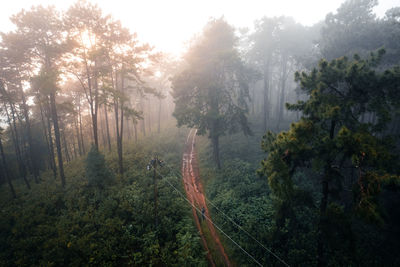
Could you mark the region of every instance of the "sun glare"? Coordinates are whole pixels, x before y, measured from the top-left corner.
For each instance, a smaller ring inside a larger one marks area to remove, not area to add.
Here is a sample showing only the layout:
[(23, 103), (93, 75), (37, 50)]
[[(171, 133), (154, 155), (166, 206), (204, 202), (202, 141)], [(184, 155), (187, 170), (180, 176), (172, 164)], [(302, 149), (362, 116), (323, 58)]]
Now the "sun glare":
[(87, 30), (86, 30), (80, 33), (80, 40), (83, 46), (87, 49), (88, 49), (92, 48), (95, 43), (95, 35), (91, 33)]
[(154, 74), (157, 78), (161, 77), (162, 73), (160, 71), (156, 71)]

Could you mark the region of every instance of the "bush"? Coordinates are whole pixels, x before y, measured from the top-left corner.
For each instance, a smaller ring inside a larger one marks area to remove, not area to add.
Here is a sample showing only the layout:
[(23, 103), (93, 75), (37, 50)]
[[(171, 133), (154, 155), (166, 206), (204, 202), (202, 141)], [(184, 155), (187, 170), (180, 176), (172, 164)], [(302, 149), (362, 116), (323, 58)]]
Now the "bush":
[(159, 224), (157, 229), (154, 225), (154, 195), (152, 177), (145, 167), (155, 148), (165, 160), (166, 150), (171, 159), (166, 162), (172, 167), (179, 169), (182, 147), (187, 133), (180, 134), (173, 129), (167, 132), (144, 138), (138, 144), (127, 144), (124, 156), (126, 171), (121, 179), (114, 179), (115, 175), (111, 166), (116, 166), (117, 158), (115, 154), (107, 154), (104, 162), (104, 156), (92, 148), (86, 160), (77, 159), (65, 165), (67, 184), (66, 188), (62, 188), (59, 180), (54, 180), (50, 171), (42, 174), (43, 181), (39, 184), (32, 184), (32, 190), (27, 190), (22, 181), (14, 184), (19, 197), (15, 199), (4, 193), (10, 191), (6, 185), (0, 186), (0, 266), (208, 266), (192, 217), (191, 207), (170, 187), (169, 183), (183, 191), (181, 180), (165, 169), (161, 170), (164, 178), (159, 180)]

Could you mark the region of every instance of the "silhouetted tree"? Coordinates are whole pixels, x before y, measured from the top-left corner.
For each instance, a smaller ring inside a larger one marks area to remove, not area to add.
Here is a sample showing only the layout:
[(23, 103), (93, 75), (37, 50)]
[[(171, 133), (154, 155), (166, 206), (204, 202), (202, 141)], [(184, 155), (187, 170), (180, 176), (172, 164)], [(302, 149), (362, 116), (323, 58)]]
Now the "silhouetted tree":
[(212, 143), (215, 163), (220, 169), (219, 146), (219, 139), (223, 134), (236, 132), (241, 128), (245, 134), (251, 134), (246, 115), (248, 111), (247, 102), (249, 95), (247, 70), (239, 56), (236, 47), (236, 38), (232, 27), (222, 19), (217, 19), (209, 22), (204, 29), (203, 33), (191, 47), (185, 56), (185, 66), (183, 71), (172, 79), (173, 95), (176, 105), (174, 113), (179, 126), (185, 125), (198, 128), (198, 134), (204, 135), (207, 131)]

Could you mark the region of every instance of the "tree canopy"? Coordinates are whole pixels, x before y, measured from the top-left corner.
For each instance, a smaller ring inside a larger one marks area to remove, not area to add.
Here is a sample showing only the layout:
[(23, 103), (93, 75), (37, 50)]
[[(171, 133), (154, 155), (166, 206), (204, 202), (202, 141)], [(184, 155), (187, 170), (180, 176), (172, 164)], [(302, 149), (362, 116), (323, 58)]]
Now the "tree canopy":
[(215, 162), (220, 168), (219, 149), (218, 141), (220, 136), (241, 130), (246, 134), (251, 134), (246, 115), (248, 111), (247, 102), (249, 98), (248, 86), (249, 78), (248, 71), (239, 56), (236, 46), (237, 39), (234, 34), (234, 30), (223, 18), (209, 21), (203, 32), (194, 42), (185, 56), (182, 72), (174, 76), (172, 80), (173, 96), (176, 104), (174, 115), (177, 119), (179, 126), (185, 125), (189, 127), (196, 127), (200, 135), (207, 133), (212, 142)]
[[(399, 178), (399, 167), (398, 154), (394, 145), (394, 137), (387, 127), (391, 119), (392, 112), (399, 107), (399, 67), (395, 67), (382, 72), (375, 70), (385, 51), (382, 50), (365, 60), (356, 55), (352, 61), (345, 57), (329, 61), (321, 60), (318, 67), (309, 72), (296, 73), (296, 79), (302, 88), (309, 96), (308, 100), (289, 105), (289, 109), (302, 111), (301, 120), (292, 124), (289, 131), (284, 131), (278, 134), (269, 133), (264, 136), (262, 146), (269, 156), (262, 163), (262, 171), (268, 178), (269, 184), (274, 193), (280, 200), (280, 211), (299, 205), (310, 205), (308, 194), (294, 179), (297, 173), (302, 172), (310, 173), (305, 178), (320, 186), (319, 199), (314, 199), (314, 205), (319, 205), (318, 242), (317, 253), (319, 266), (330, 264), (332, 259), (327, 251), (334, 249), (336, 240), (344, 237), (335, 237), (330, 235), (330, 231), (336, 231), (347, 224), (351, 215), (350, 211), (355, 210), (359, 216), (370, 221), (383, 222), (377, 196), (385, 187), (396, 184), (398, 190)], [(348, 244), (342, 247), (344, 253), (350, 253), (352, 247)], [(338, 219), (344, 216), (344, 221)], [(350, 193), (354, 193), (354, 199)]]

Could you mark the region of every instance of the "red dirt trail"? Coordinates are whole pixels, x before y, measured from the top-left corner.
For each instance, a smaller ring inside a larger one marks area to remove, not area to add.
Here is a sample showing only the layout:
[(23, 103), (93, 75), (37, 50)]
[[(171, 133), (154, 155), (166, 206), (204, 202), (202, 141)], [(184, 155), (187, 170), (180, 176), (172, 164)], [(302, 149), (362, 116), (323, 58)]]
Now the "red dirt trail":
[[(205, 211), (205, 217), (210, 219), (206, 219), (208, 229), (215, 244), (220, 254), (224, 260), (224, 264), (229, 267), (232, 266), (212, 222), (209, 213), (204, 195), (203, 187), (199, 177), (199, 170), (197, 160), (197, 156), (194, 149), (197, 130), (193, 129), (189, 133), (185, 146), (185, 150), (183, 155), (182, 168), (184, 187), (188, 198), (192, 204), (200, 210), (204, 207)], [(205, 238), (201, 228), (201, 221), (202, 219), (193, 206), (192, 209), (193, 215), (202, 240), (203, 245), (207, 253), (208, 262), (215, 267), (215, 263), (210, 252)]]

